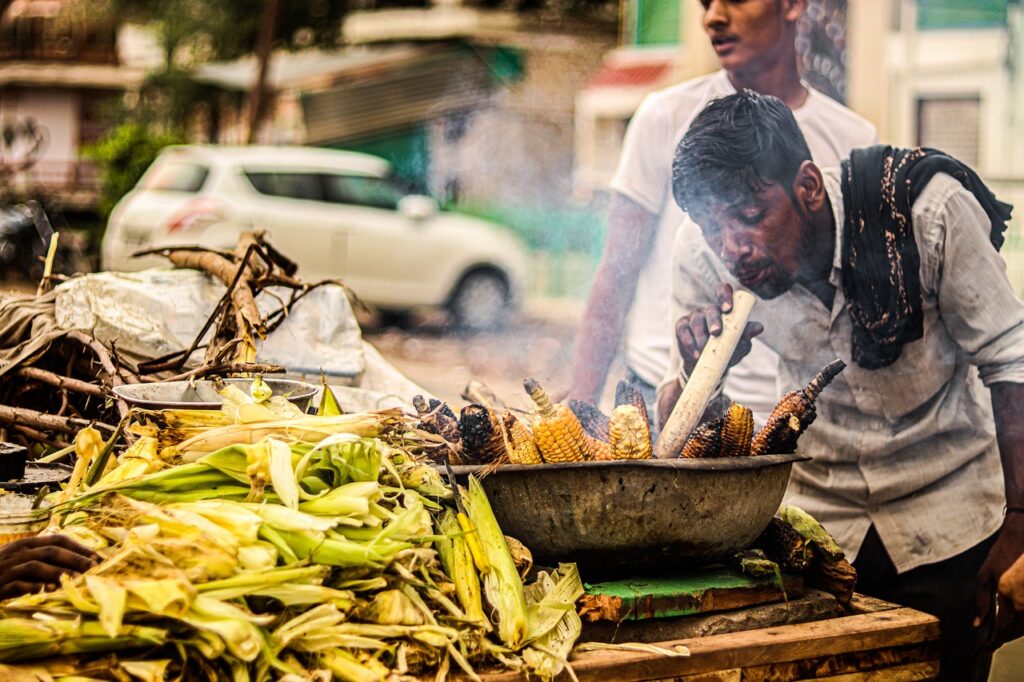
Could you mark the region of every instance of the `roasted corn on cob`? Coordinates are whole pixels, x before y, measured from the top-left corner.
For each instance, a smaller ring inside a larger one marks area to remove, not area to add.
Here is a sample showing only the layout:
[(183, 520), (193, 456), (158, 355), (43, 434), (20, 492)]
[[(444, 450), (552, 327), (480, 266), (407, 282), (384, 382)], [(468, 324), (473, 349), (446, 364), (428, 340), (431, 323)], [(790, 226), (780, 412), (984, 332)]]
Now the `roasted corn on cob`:
[(699, 458), (718, 457), (721, 451), (722, 441), (722, 433), (724, 422), (724, 417), (703, 423), (697, 427), (690, 435), (681, 452), (680, 457), (685, 458)]
[(610, 418), (610, 441), (613, 459), (649, 459), (652, 455), (651, 437), (649, 424), (644, 413), (633, 404), (622, 404), (614, 409)]
[(423, 430), (440, 436), (453, 445), (461, 445), (462, 438), (458, 418), (447, 404), (435, 399), (426, 400), (423, 395), (416, 395), (413, 399), (413, 404), (421, 420), (417, 427)]
[(568, 402), (569, 407), (579, 420), (586, 434), (598, 440), (608, 442), (610, 438), (609, 431), (609, 417), (602, 412), (599, 408), (589, 403), (571, 398)]
[(591, 452), (582, 426), (579, 420), (566, 405), (553, 404), (547, 394), (537, 381), (528, 378), (524, 383), (524, 387), (537, 406), (537, 412), (532, 431), (543, 460), (548, 463), (582, 461), (591, 459)]
[(819, 372), (805, 389), (789, 392), (777, 405), (762, 428), (753, 439), (751, 454), (755, 455), (770, 454), (787, 454), (795, 452), (799, 435), (813, 422), (816, 416), (815, 401), (822, 390), (846, 367), (843, 361), (836, 359)]
[(722, 443), (720, 455), (727, 457), (745, 457), (750, 455), (751, 450), (754, 424), (752, 412), (749, 408), (734, 402), (729, 408), (725, 416), (722, 431)]
[(471, 404), (464, 407), (461, 412), (460, 424), (463, 446), (462, 457), (465, 462), (471, 464), (487, 464), (501, 461), (507, 458), (507, 454), (502, 427), (493, 411), (481, 405)]
[(506, 411), (502, 419), (505, 431), (506, 443), (509, 458), (513, 464), (541, 464), (542, 460), (533, 436), (528, 427), (510, 411)]
[(589, 454), (588, 459), (600, 461), (609, 461), (615, 459), (611, 444), (607, 442), (597, 439), (585, 434), (585, 438)]
[(646, 421), (650, 424), (650, 421), (646, 403), (641, 392), (633, 385), (621, 379), (616, 386), (615, 401), (615, 406), (618, 407), (622, 405), (633, 405), (640, 411)]

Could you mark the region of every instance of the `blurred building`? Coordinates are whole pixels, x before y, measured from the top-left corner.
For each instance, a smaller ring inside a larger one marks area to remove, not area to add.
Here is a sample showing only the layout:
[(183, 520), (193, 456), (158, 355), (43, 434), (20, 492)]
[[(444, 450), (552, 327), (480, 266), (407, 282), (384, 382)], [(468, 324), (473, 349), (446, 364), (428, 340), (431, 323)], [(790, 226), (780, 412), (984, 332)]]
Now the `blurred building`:
[[(97, 194), (97, 178), (92, 164), (82, 159), (80, 152), (83, 145), (99, 140), (105, 132), (103, 109), (111, 98), (138, 87), (144, 76), (144, 68), (125, 66), (118, 50), (118, 29), (112, 17), (97, 17), (89, 3), (57, 0), (16, 0), (0, 4), (3, 9), (0, 15), (0, 121), (9, 127), (30, 124), (44, 137), (36, 164), (12, 180), (23, 193), (40, 192), (72, 209), (93, 208)], [(0, 154), (0, 164), (18, 163), (18, 150), (5, 146)]]

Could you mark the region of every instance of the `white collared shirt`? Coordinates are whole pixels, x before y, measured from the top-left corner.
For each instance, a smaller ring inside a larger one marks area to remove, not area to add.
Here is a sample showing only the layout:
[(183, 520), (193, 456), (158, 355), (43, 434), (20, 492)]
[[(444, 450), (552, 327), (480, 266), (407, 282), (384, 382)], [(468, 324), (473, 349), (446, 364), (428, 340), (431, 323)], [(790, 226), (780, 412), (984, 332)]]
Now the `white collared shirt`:
[[(1024, 383), (1024, 308), (1007, 277), (1005, 263), (990, 243), (990, 221), (974, 197), (949, 175), (935, 175), (911, 207), (915, 238), (921, 257), (920, 273), (924, 318), (923, 338), (905, 345), (899, 358), (889, 367), (871, 371), (857, 366), (851, 358), (851, 323), (841, 285), (843, 205), (838, 169), (823, 171), (835, 221), (836, 247), (830, 281), (837, 289), (831, 309), (799, 283), (775, 299), (758, 301), (750, 318), (765, 324), (764, 343), (779, 354), (779, 395), (805, 386), (818, 371), (837, 356), (849, 365), (817, 400), (817, 419), (800, 439), (798, 451), (815, 459), (794, 467), (786, 500), (813, 514), (833, 534), (850, 557), (855, 557), (870, 526), (874, 524), (898, 572), (955, 556), (990, 536), (1000, 527), (1003, 517), (1004, 487), (988, 385), (999, 382)], [(698, 227), (689, 219), (678, 232), (674, 247), (673, 319), (714, 301), (714, 288), (721, 281), (740, 286), (705, 244)], [(678, 349), (674, 344), (666, 382), (678, 380), (681, 365)]]

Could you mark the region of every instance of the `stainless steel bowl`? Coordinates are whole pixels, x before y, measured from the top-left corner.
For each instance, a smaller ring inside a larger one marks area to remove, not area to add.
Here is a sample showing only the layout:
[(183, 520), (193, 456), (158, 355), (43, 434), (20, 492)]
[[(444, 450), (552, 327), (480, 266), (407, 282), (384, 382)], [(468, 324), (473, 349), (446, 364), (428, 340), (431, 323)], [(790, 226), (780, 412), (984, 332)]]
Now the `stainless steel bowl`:
[[(551, 565), (561, 561), (575, 561), (587, 579), (603, 578), (713, 563), (749, 546), (767, 526), (782, 501), (793, 463), (810, 459), (799, 455), (767, 455), (755, 457), (688, 460), (653, 460), (569, 463), (538, 466), (510, 465), (501, 467), (480, 479), (503, 531), (527, 545), (538, 563)], [(480, 477), (482, 466), (451, 467), (457, 478), (463, 479), (471, 472)]]
[[(145, 383), (118, 386), (113, 388), (114, 393), (131, 405), (149, 409), (220, 409), (223, 401), (213, 380), (197, 380), (193, 382), (180, 381)], [(273, 378), (264, 378), (265, 383), (271, 388), (273, 395), (283, 396), (303, 410), (307, 409), (318, 388), (310, 383), (293, 380)], [(247, 393), (253, 379), (245, 378), (230, 378), (223, 381), (227, 384), (235, 384)]]

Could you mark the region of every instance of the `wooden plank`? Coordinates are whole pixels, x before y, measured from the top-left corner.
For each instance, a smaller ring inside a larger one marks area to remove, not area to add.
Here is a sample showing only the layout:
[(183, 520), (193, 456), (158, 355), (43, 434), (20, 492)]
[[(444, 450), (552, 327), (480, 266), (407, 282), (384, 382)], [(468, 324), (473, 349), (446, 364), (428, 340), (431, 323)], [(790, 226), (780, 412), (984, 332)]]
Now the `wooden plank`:
[[(662, 646), (684, 645), (691, 651), (690, 657), (668, 657), (645, 652), (597, 651), (584, 653), (572, 659), (573, 669), (581, 682), (634, 682), (668, 679), (683, 676), (847, 653), (900, 646), (937, 640), (939, 636), (938, 619), (907, 607), (807, 623), (666, 642)], [(499, 673), (481, 677), (488, 682), (520, 682), (526, 678), (516, 673)], [(558, 680), (572, 679), (566, 672)]]
[(920, 644), (876, 649), (872, 650), (843, 653), (833, 655), (744, 668), (743, 682), (774, 682), (780, 680), (830, 680), (849, 675), (864, 674), (922, 664), (936, 664), (940, 656), (938, 640)]
[(777, 578), (753, 578), (730, 568), (722, 567), (663, 577), (638, 578), (589, 584), (580, 603), (580, 616), (589, 622), (608, 621), (615, 622), (676, 617), (736, 609), (795, 598), (803, 595), (803, 579), (799, 576), (783, 574), (781, 586)]
[(832, 595), (818, 590), (808, 590), (803, 597), (786, 602), (760, 605), (744, 609), (676, 618), (662, 618), (638, 621), (584, 623), (581, 641), (614, 642), (660, 642), (685, 638), (701, 637), (833, 618), (846, 615)]
[(879, 670), (848, 674), (824, 678), (815, 678), (814, 682), (915, 682), (925, 680), (933, 680), (939, 675), (939, 661), (926, 662), (910, 664)]

